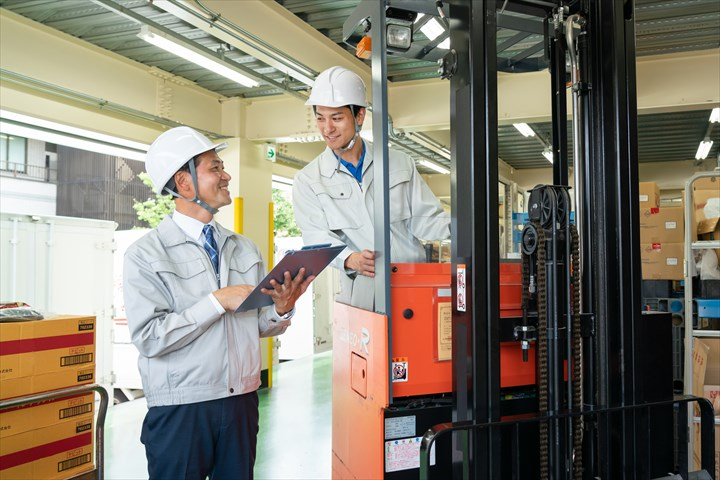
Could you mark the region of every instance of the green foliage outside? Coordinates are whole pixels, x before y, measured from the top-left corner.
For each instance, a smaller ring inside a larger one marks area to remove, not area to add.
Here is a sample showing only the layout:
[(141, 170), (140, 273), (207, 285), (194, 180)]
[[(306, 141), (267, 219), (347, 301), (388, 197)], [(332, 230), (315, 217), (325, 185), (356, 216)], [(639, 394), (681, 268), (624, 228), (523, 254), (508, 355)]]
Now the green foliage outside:
[(278, 189), (272, 189), (272, 200), (274, 204), (274, 208), (275, 236), (280, 237), (297, 237), (301, 236), (301, 232), (295, 222), (292, 204), (288, 197), (288, 192)]
[[(275, 222), (275, 235), (279, 237), (296, 237), (301, 236), (301, 232), (295, 222), (292, 204), (288, 197), (288, 192), (277, 189), (272, 189), (272, 200), (274, 204)], [(141, 221), (145, 223), (151, 228), (155, 228), (167, 214), (171, 214), (174, 210), (175, 204), (172, 196), (153, 195), (155, 196), (144, 201), (134, 200), (133, 208), (136, 212), (137, 218)], [(144, 184), (153, 190), (152, 179), (144, 172), (138, 175)]]
[[(169, 195), (165, 196), (155, 194), (154, 198), (149, 198), (142, 202), (134, 200), (133, 208), (136, 212), (138, 219), (148, 224), (150, 228), (155, 228), (163, 219), (166, 215), (172, 213), (175, 207), (173, 197)], [(142, 172), (137, 176), (142, 180), (143, 184), (147, 186), (154, 191), (152, 181), (146, 172)]]

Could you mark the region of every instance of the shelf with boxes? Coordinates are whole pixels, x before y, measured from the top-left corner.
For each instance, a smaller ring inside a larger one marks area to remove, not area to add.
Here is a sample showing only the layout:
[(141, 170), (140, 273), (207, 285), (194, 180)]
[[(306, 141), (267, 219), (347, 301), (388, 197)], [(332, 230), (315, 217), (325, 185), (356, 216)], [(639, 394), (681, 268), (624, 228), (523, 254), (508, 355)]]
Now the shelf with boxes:
[(683, 264), (685, 245), (684, 214), (682, 206), (661, 206), (659, 188), (655, 182), (640, 182), (639, 187), (639, 211), (642, 276), (643, 280), (684, 280)]
[[(61, 479), (82, 477), (102, 480), (103, 426), (108, 403), (108, 394), (103, 387), (95, 383), (95, 317), (63, 315), (38, 320), (0, 321), (0, 478), (7, 480), (34, 478)], [(100, 395), (100, 406), (96, 409), (95, 392)]]
[[(715, 410), (716, 442), (720, 442), (720, 271), (718, 265), (720, 258), (720, 171), (695, 174), (687, 183), (685, 190), (685, 215), (686, 219), (685, 236), (685, 311), (693, 314), (685, 316), (685, 352), (684, 393), (690, 395), (703, 396), (711, 400)], [(693, 438), (691, 446), (691, 450), (697, 451), (697, 438)], [(720, 443), (716, 443), (716, 459), (720, 454)]]

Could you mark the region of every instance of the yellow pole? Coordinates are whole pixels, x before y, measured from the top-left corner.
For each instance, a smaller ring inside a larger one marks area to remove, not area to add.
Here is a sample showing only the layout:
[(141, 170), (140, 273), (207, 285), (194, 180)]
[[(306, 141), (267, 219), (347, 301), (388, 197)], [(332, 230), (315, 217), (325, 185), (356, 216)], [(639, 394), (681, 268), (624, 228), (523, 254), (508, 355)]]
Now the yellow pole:
[[(268, 223), (269, 227), (268, 234), (268, 270), (271, 270), (274, 266), (274, 206), (273, 202), (269, 202), (269, 208)], [(272, 388), (273, 370), (273, 347), (274, 337), (271, 337), (267, 339), (268, 341), (268, 388)]]
[(234, 216), (235, 232), (243, 235), (244, 217), (244, 201), (243, 197), (235, 197), (234, 204)]

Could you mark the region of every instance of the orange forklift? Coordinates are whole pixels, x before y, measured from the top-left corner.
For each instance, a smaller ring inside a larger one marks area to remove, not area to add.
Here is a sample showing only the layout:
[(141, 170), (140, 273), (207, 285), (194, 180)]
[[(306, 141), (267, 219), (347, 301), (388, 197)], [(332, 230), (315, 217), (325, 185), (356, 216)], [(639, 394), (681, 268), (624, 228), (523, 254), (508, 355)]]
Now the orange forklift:
[[(334, 479), (607, 479), (714, 478), (713, 406), (706, 399), (673, 393), (671, 315), (641, 312), (633, 1), (621, 0), (503, 0), (375, 0), (360, 2), (344, 24), (345, 42), (368, 49), (367, 35), (372, 38), (372, 94), (376, 264), (374, 312), (336, 303), (333, 314), (332, 474)], [(450, 263), (392, 264), (389, 257), (387, 167), (388, 146), (387, 55), (437, 61), (441, 77), (450, 82), (452, 238)], [(500, 260), (498, 204), (498, 71), (515, 74), (548, 69), (550, 78), (552, 185), (539, 185), (529, 192), (526, 224), (522, 231), (520, 260)], [(398, 47), (386, 33), (409, 27), (412, 41), (420, 12), (445, 27), (443, 36)], [(700, 457), (695, 465), (688, 450), (688, 429), (694, 413), (700, 417)], [(572, 103), (572, 139), (568, 138), (568, 103)], [(437, 48), (448, 37), (449, 50)]]

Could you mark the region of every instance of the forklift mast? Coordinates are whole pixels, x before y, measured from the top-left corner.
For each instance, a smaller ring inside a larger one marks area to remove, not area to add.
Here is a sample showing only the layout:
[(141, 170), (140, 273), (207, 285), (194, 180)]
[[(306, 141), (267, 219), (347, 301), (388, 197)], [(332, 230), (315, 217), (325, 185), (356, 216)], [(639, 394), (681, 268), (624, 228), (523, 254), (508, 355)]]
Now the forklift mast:
[[(334, 312), (333, 478), (523, 478), (558, 479), (714, 478), (713, 406), (703, 398), (673, 395), (670, 315), (641, 312), (634, 11), (633, 0), (443, 0), (370, 0), (361, 2), (344, 24), (344, 38), (353, 45), (358, 26), (372, 37), (372, 100), (376, 244), (375, 313), (337, 304)], [(450, 265), (391, 264), (389, 253), (387, 65), (386, 16), (414, 18), (417, 12), (437, 16), (449, 29), (450, 50), (439, 54), (412, 47), (398, 55), (438, 60), (441, 76), (450, 82), (452, 247)], [(501, 261), (499, 248), (498, 179), (498, 73), (538, 69), (531, 59), (499, 59), (497, 30), (509, 24), (541, 35), (551, 82), (553, 185), (538, 185), (530, 191), (527, 222), (522, 233), (522, 262)], [(700, 465), (693, 465), (687, 447), (689, 420), (699, 406), (702, 440)], [(420, 324), (429, 342), (415, 349), (407, 339)], [(423, 365), (424, 381), (400, 384), (423, 374), (408, 374), (411, 363)], [(451, 355), (441, 344), (443, 330), (451, 333)], [(572, 143), (568, 137), (568, 95), (572, 104)]]

